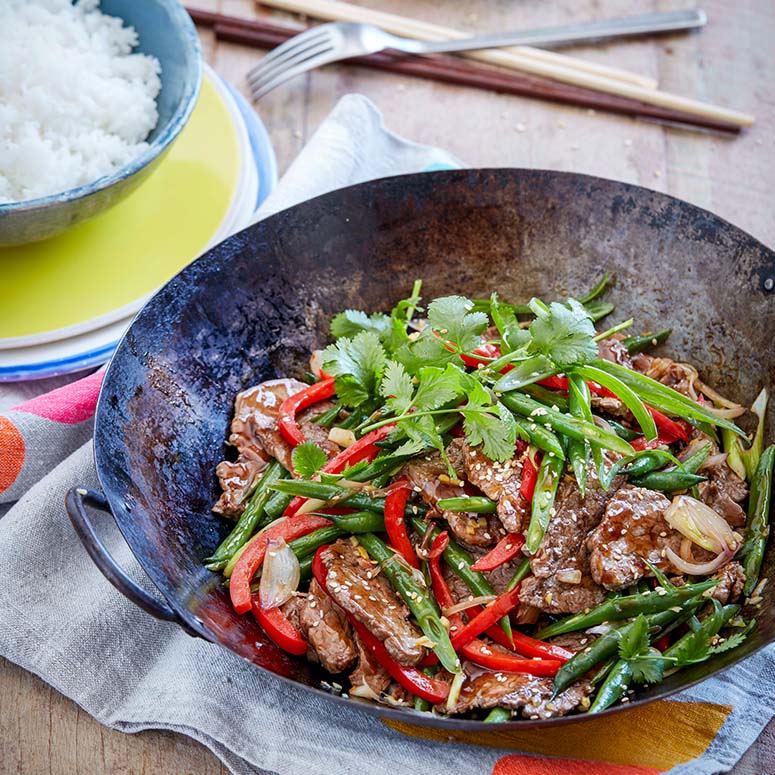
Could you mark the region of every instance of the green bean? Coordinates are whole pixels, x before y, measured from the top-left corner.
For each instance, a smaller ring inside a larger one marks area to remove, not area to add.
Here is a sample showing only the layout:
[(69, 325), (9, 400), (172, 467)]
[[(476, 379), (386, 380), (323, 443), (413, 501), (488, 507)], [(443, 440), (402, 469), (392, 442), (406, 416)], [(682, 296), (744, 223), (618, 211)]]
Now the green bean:
[(629, 387), (644, 401), (653, 407), (667, 414), (679, 416), (691, 421), (708, 423), (714, 426), (725, 427), (741, 436), (745, 436), (744, 432), (729, 420), (719, 417), (709, 409), (667, 386), (645, 375), (612, 362), (597, 358), (592, 365), (616, 377)]
[[(432, 709), (432, 704), (428, 701), (422, 698), (415, 696), (414, 701), (414, 709), (419, 711), (428, 712)], [(431, 677), (436, 674), (435, 665), (430, 667), (422, 668), (422, 672), (429, 677)]]
[(235, 526), (211, 557), (206, 560), (206, 567), (212, 571), (222, 570), (234, 553), (250, 539), (264, 514), (266, 504), (273, 493), (267, 488), (287, 472), (278, 461), (273, 460), (267, 466), (261, 476), (250, 500)]
[(615, 305), (611, 303), (600, 300), (597, 300), (584, 305), (585, 310), (589, 318), (595, 323), (615, 310)]
[(319, 547), (332, 542), (348, 532), (335, 525), (326, 527), (320, 528), (306, 535), (289, 542), (288, 545), (297, 557), (300, 558), (310, 554), (314, 554)]
[(606, 271), (601, 278), (589, 292), (582, 296), (579, 300), (582, 304), (586, 304), (597, 298), (605, 289), (610, 279), (610, 275), (608, 271)]
[(265, 515), (268, 519), (273, 520), (281, 516), (285, 511), (292, 500), (293, 496), (278, 492), (274, 492), (270, 497), (265, 506)]
[[(300, 480), (283, 480), (275, 483), (271, 486), (273, 490), (295, 496), (322, 500), (328, 503), (335, 503), (339, 505), (350, 506), (356, 509), (384, 513), (385, 498), (371, 498), (365, 492), (355, 491), (348, 488), (316, 481)], [(407, 504), (405, 511), (407, 517), (426, 512), (428, 508), (425, 504)]]
[(311, 420), (312, 423), (328, 428), (332, 427), (335, 424), (343, 404), (337, 403), (332, 407)]
[[(570, 464), (576, 478), (581, 496), (584, 497), (590, 460), (590, 445), (585, 441), (574, 439), (568, 439), (567, 451)], [(588, 386), (585, 381), (574, 374), (570, 374), (568, 378), (569, 392), (569, 410), (572, 415), (583, 420), (587, 419), (591, 416), (590, 393)]]
[(741, 551), (746, 578), (743, 594), (750, 595), (758, 581), (770, 528), (769, 518), (775, 458), (775, 445), (771, 445), (762, 453), (751, 483), (746, 534), (746, 538)]
[(544, 454), (539, 468), (532, 503), (531, 517), (525, 537), (525, 552), (533, 555), (540, 545), (550, 520), (554, 505), (557, 490), (564, 466), (564, 461)]
[(411, 456), (405, 455), (393, 455), (389, 454), (378, 457), (373, 461), (360, 469), (356, 467), (352, 470), (346, 470), (346, 478), (352, 481), (361, 482), (368, 482), (387, 473), (392, 474), (399, 470), (403, 465)]
[(436, 505), (438, 509), (455, 512), (492, 513), (496, 512), (496, 503), (487, 497), (477, 496), (469, 496), (465, 497), (457, 497), (442, 499), (438, 501)]
[(538, 384), (531, 384), (522, 388), (522, 391), (544, 405), (549, 407), (556, 406), (561, 412), (565, 412), (569, 411), (569, 402), (567, 398), (559, 393), (553, 391)]
[(357, 534), (369, 532), (384, 532), (385, 528), (383, 515), (370, 511), (360, 511), (350, 514), (341, 515), (325, 514), (321, 515), (331, 520), (338, 527), (348, 533)]
[(494, 390), (499, 393), (521, 389), (556, 374), (558, 370), (551, 361), (544, 355), (539, 354), (531, 356), (525, 359), (517, 359), (518, 355), (513, 353), (501, 357), (489, 364), (489, 371), (497, 374), (507, 364), (511, 365), (511, 369), (498, 378), (494, 386)]
[(587, 713), (593, 714), (601, 711), (609, 707), (617, 701), (624, 694), (627, 684), (631, 679), (632, 675), (632, 670), (628, 661), (620, 658), (612, 667), (597, 693), (594, 700)]
[(590, 682), (593, 687), (598, 685), (608, 674), (618, 660), (618, 657), (613, 657), (604, 663), (590, 680)]
[(528, 576), (531, 571), (531, 568), (529, 558), (524, 558), (520, 563), (516, 571), (506, 587), (506, 591), (512, 591), (524, 578)]
[(502, 723), (511, 720), (511, 710), (499, 706), (495, 706), (483, 720), (486, 723)]
[(623, 339), (622, 343), (631, 355), (652, 347), (654, 347), (665, 342), (673, 329), (666, 329), (662, 331), (651, 335), (647, 334), (633, 336)]
[(628, 443), (614, 434), (605, 431), (594, 424), (548, 408), (527, 396), (516, 391), (502, 394), (501, 400), (510, 410), (525, 416), (534, 418), (534, 425), (537, 421), (548, 424), (556, 431), (570, 438), (589, 441), (591, 444), (616, 451), (626, 455), (633, 454), (633, 449)]
[(433, 650), (442, 666), (450, 672), (455, 673), (461, 670), (460, 661), (450, 641), (448, 632), (444, 626), (438, 613), (430, 601), (427, 589), (418, 583), (410, 572), (396, 561), (396, 553), (372, 532), (359, 536), (359, 540), (373, 560), (381, 564), (383, 571), (413, 614), (425, 636), (434, 643)]
[(712, 447), (711, 442), (706, 442), (699, 447), (696, 451), (682, 461), (680, 469), (688, 473), (697, 473), (708, 456)]
[(519, 435), (534, 446), (549, 454), (554, 454), (558, 459), (563, 459), (565, 455), (565, 451), (562, 444), (556, 435), (550, 430), (526, 418), (519, 416), (513, 416), (517, 426)]
[[(474, 562), (473, 557), (467, 552), (450, 540), (443, 554), (444, 559), (449, 566), (466, 584), (476, 596), (495, 595), (493, 588), (483, 573), (474, 570), (470, 567)], [(411, 520), (414, 528), (421, 536), (426, 533), (428, 525), (423, 519), (415, 516)], [(507, 635), (511, 638), (511, 626), (507, 615), (500, 620), (501, 627)], [(429, 541), (433, 540), (442, 532), (439, 528), (435, 528), (430, 532)]]
[[(589, 646), (578, 652), (560, 668), (554, 679), (555, 695), (583, 676), (598, 664), (612, 657), (617, 653), (619, 644), (623, 638), (629, 634), (636, 625), (634, 621), (612, 629), (592, 642)], [(670, 624), (681, 616), (681, 612), (676, 612), (669, 609), (665, 611), (647, 616), (646, 619), (649, 630), (658, 630)]]
[(661, 450), (644, 450), (642, 454), (634, 460), (621, 471), (628, 476), (640, 476), (651, 472), (665, 466), (667, 462)]
[(719, 580), (711, 579), (705, 581), (665, 590), (664, 588), (647, 593), (616, 597), (605, 601), (587, 612), (582, 612), (560, 620), (542, 629), (535, 637), (541, 639), (589, 628), (608, 621), (618, 621), (637, 616), (642, 613), (647, 614), (658, 613), (681, 605), (686, 601), (717, 585)]
[(311, 579), (312, 575), (312, 566), (315, 556), (314, 552), (299, 559), (300, 573), (300, 581), (307, 581)]
[(670, 493), (691, 488), (703, 481), (707, 480), (705, 476), (677, 471), (654, 471), (639, 477), (631, 478), (629, 483), (635, 486), (663, 492)]
[(640, 436), (638, 432), (626, 427), (617, 421), (611, 419), (607, 419), (608, 424), (612, 427), (618, 436), (628, 441), (632, 441)]
[(645, 436), (647, 440), (655, 439), (658, 434), (655, 422), (638, 395), (620, 379), (604, 370), (590, 365), (574, 367), (574, 371), (586, 380), (596, 382), (614, 393), (625, 405), (629, 409)]

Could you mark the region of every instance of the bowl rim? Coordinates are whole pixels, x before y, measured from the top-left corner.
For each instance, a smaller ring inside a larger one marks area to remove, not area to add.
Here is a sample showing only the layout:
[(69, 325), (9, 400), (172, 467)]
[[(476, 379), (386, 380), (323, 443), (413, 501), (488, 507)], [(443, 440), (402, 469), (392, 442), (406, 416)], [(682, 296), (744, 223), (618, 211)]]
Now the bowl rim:
[(194, 23), (187, 11), (177, 0), (159, 0), (163, 5), (167, 7), (174, 23), (173, 28), (179, 30), (193, 57), (193, 66), (188, 69), (183, 95), (177, 107), (158, 135), (144, 152), (109, 175), (104, 175), (89, 183), (60, 192), (36, 198), (0, 204), (0, 217), (16, 213), (39, 210), (53, 205), (71, 202), (86, 198), (133, 176), (159, 156), (171, 145), (187, 122), (197, 102), (203, 75), (203, 67), (201, 43)]

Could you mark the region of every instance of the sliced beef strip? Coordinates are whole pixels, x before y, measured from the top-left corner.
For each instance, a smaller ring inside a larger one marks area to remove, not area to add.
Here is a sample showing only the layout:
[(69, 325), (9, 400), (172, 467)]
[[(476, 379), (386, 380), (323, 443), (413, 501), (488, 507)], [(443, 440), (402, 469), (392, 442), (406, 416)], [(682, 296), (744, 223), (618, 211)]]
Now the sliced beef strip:
[(688, 377), (686, 370), (677, 362), (669, 358), (662, 358), (643, 353), (638, 353), (632, 357), (632, 368), (664, 384), (685, 395), (690, 396)]
[[(448, 477), (448, 470), (438, 451), (410, 460), (404, 471), (411, 485), (418, 491), (425, 502), (433, 508), (431, 515), (445, 519), (456, 538), (470, 546), (490, 546), (497, 542), (503, 533), (500, 522), (495, 515), (484, 515), (440, 510), (436, 506), (439, 500), (454, 497), (465, 497), (467, 493), (463, 487), (443, 481), (439, 477)], [(447, 451), (450, 461), (459, 475), (464, 469), (463, 455), (460, 443), (452, 443)]]
[(744, 525), (746, 521), (746, 515), (741, 505), (748, 496), (748, 488), (746, 484), (735, 472), (730, 469), (724, 459), (711, 466), (703, 467), (699, 472), (709, 479), (705, 482), (701, 482), (698, 487), (701, 500), (716, 511), (733, 527), (739, 527)]
[(380, 695), (387, 691), (391, 683), (391, 678), (385, 668), (380, 665), (369, 651), (364, 646), (358, 635), (355, 634), (355, 643), (358, 659), (357, 665), (350, 677), (351, 687), (349, 693), (353, 696), (375, 700), (380, 699)]
[(490, 460), (478, 447), (472, 447), (463, 440), (455, 440), (462, 452), (466, 478), (487, 496), (497, 502), (497, 514), (502, 524), (508, 532), (517, 533), (524, 529), (529, 518), (530, 504), (520, 493), (523, 464), (520, 456), (502, 463)]
[(321, 588), (317, 581), (313, 579), (310, 584), (308, 595), (300, 614), (301, 632), (315, 652), (322, 666), (329, 672), (335, 674), (350, 668), (355, 661), (356, 653), (350, 626), (344, 613)]
[[(282, 437), (277, 426), (279, 409), (284, 400), (306, 388), (305, 384), (294, 379), (277, 379), (255, 385), (237, 395), (228, 443), (238, 450), (237, 462), (223, 461), (215, 468), (223, 491), (213, 510), (224, 515), (238, 517), (244, 510), (243, 497), (271, 458), (276, 458), (287, 470), (292, 471), (291, 448)], [(322, 402), (299, 413), (299, 423), (305, 437), (318, 444), (330, 458), (341, 450), (328, 439), (328, 431), (310, 422), (311, 418), (333, 405), (329, 402)]]
[(621, 420), (631, 421), (634, 418), (628, 408), (618, 398), (593, 394), (591, 395), (591, 407), (598, 413), (603, 414)]
[(738, 561), (733, 561), (728, 563), (717, 571), (711, 578), (720, 580), (719, 584), (711, 590), (710, 595), (718, 600), (723, 604), (732, 603), (736, 602), (741, 596), (746, 579), (746, 575), (742, 566)]
[(522, 583), (519, 597), (521, 606), (528, 606), (551, 614), (576, 613), (600, 604), (605, 598), (605, 590), (592, 579), (587, 569), (587, 573), (582, 575), (580, 582), (575, 584), (565, 583), (555, 577), (543, 578), (532, 576), (525, 579)]
[(578, 707), (592, 690), (589, 681), (580, 681), (573, 684), (552, 700), (554, 688), (552, 679), (514, 673), (493, 673), (487, 672), (466, 680), (461, 690), (459, 698), (450, 713), (461, 714), (477, 708), (488, 709), (498, 706), (521, 711), (523, 716), (530, 718), (546, 718), (565, 715)]
[(593, 580), (607, 589), (620, 589), (651, 573), (643, 560), (647, 560), (659, 568), (669, 572), (674, 570), (669, 562), (663, 555), (666, 548), (679, 552), (683, 536), (666, 522), (663, 514), (671, 502), (659, 492), (627, 485), (619, 489), (608, 503), (602, 521), (590, 534), (585, 544), (590, 553), (590, 566)]
[(616, 334), (603, 340), (598, 343), (598, 349), (600, 358), (630, 368), (632, 367), (632, 360), (629, 352), (622, 342), (625, 337), (620, 334)]
[(425, 650), (416, 642), (423, 635), (409, 620), (409, 612), (400, 600), (385, 577), (377, 572), (379, 566), (365, 556), (365, 551), (348, 540), (340, 539), (323, 551), (320, 556), (327, 571), (326, 582), (328, 590), (338, 605), (351, 614), (381, 640), (390, 655), (402, 665), (413, 666), (422, 660)]
[[(566, 473), (559, 485), (554, 508), (543, 541), (531, 559), (532, 576), (522, 582), (520, 598), (522, 604), (555, 614), (576, 612), (598, 604), (604, 599), (605, 591), (590, 577), (589, 552), (585, 543), (586, 537), (599, 523), (608, 501), (623, 483), (624, 477), (616, 476), (607, 492), (601, 486), (593, 467), (589, 469), (586, 494), (582, 497), (574, 477)], [(606, 461), (613, 465), (613, 458), (609, 456)]]

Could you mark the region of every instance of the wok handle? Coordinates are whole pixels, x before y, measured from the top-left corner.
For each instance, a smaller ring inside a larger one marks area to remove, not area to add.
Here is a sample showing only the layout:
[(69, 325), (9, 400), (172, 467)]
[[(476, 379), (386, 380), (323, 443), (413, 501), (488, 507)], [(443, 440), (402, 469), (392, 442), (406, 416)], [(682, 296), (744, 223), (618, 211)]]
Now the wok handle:
[(88, 503), (107, 513), (112, 513), (105, 496), (101, 492), (80, 488), (71, 488), (66, 494), (65, 505), (69, 518), (85, 549), (95, 564), (109, 582), (129, 600), (148, 613), (160, 620), (175, 622), (183, 626), (187, 631), (191, 632), (188, 626), (170, 606), (157, 600), (130, 578), (111, 556), (98, 536), (86, 512), (85, 504)]

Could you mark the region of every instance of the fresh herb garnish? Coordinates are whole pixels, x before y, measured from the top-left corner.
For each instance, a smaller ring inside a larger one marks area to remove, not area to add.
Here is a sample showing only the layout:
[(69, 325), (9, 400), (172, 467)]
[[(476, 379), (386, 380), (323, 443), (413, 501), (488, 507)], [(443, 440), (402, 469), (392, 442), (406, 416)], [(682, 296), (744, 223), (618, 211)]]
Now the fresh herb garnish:
[(326, 463), (328, 459), (324, 451), (313, 442), (305, 442), (296, 446), (293, 451), (292, 456), (293, 467), (296, 474), (302, 478), (308, 479), (314, 476)]

